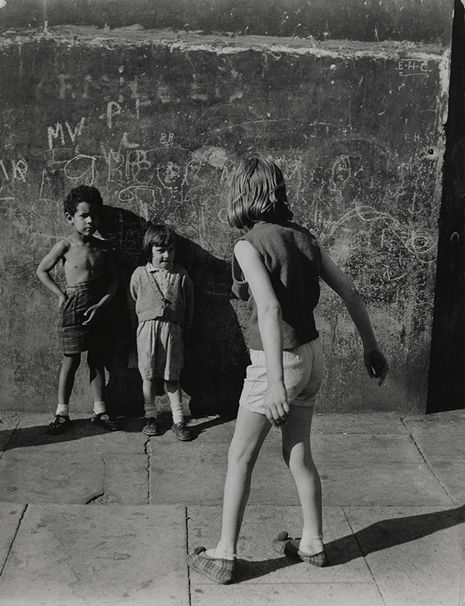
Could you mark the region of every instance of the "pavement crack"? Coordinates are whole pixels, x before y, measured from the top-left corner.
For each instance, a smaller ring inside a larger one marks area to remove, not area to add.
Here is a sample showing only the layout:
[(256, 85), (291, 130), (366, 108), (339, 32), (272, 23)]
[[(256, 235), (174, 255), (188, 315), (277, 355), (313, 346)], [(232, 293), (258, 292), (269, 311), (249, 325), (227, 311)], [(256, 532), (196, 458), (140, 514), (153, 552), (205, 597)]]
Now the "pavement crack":
[(152, 448), (150, 439), (148, 438), (144, 445), (144, 451), (147, 456), (147, 504), (151, 504), (151, 470), (152, 452)]
[(96, 503), (100, 504), (101, 502), (105, 501), (105, 497), (106, 475), (106, 468), (105, 459), (102, 455), (101, 459), (103, 466), (103, 470), (102, 491), (93, 496), (85, 502), (85, 505), (95, 504)]
[(353, 528), (349, 518), (346, 511), (343, 505), (341, 508), (343, 512), (350, 529), (355, 540), (361, 553), (372, 579), (378, 593), (383, 604), (386, 606), (386, 602), (380, 589), (375, 576), (367, 560), (366, 555), (359, 540), (358, 541), (357, 535)]
[(401, 416), (401, 421), (405, 428), (408, 434), (410, 439), (414, 445), (420, 456), (423, 461), (430, 472), (440, 485), (452, 503), (457, 504), (456, 500), (454, 498), (450, 493), (446, 486), (443, 482), (440, 477), (436, 472), (434, 468), (430, 463), (427, 456), (423, 451), (421, 447), (417, 442), (413, 434), (406, 423), (405, 423), (403, 418)]
[(4, 570), (13, 548), (13, 546), (17, 536), (26, 512), (28, 508), (28, 504), (25, 504), (23, 510), (19, 519), (13, 536), (9, 546), (3, 563), (0, 570), (0, 578), (2, 575)]
[[(184, 506), (185, 516), (185, 544), (186, 554), (190, 553), (189, 552), (189, 519), (188, 508)], [(190, 572), (190, 569), (186, 562), (187, 585), (188, 593), (188, 606), (192, 606), (192, 594), (191, 596), (192, 588)]]

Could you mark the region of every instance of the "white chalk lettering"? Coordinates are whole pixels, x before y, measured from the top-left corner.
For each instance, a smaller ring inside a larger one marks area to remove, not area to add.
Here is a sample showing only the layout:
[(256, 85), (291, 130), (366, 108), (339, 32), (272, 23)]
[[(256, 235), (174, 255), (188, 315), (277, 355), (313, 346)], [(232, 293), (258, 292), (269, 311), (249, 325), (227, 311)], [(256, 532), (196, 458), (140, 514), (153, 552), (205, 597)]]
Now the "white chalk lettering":
[(110, 130), (112, 129), (113, 123), (113, 118), (118, 115), (122, 113), (122, 108), (120, 104), (119, 103), (114, 101), (111, 101), (107, 103), (107, 125)]
[(24, 158), (20, 158), (16, 160), (11, 160), (12, 170), (13, 176), (13, 180), (21, 180), (25, 183), (28, 170), (28, 164)]
[(70, 138), (73, 144), (78, 136), (80, 136), (85, 122), (85, 118), (81, 116), (81, 118), (77, 125), (72, 129), (69, 123), (65, 121), (66, 128), (68, 132)]
[(93, 156), (83, 154), (79, 154), (67, 162), (64, 167), (64, 173), (67, 178), (73, 181), (80, 181), (87, 185), (93, 185), (95, 178), (95, 168), (96, 158)]
[(73, 87), (65, 82), (71, 77), (67, 74), (58, 74), (59, 92), (59, 98), (63, 100), (66, 96), (66, 91), (71, 89)]
[(47, 132), (49, 149), (52, 149), (53, 147), (54, 140), (59, 139), (61, 143), (61, 145), (65, 145), (65, 141), (63, 127), (58, 121), (55, 126), (56, 127), (50, 126), (47, 128)]

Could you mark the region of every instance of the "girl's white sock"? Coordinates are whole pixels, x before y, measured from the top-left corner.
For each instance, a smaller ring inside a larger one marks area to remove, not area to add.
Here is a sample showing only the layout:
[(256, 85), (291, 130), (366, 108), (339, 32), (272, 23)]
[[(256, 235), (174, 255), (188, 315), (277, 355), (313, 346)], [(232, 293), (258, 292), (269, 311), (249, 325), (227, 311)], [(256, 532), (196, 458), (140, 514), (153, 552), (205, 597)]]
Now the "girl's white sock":
[(235, 557), (235, 553), (232, 553), (224, 551), (219, 542), (217, 546), (217, 547), (206, 550), (206, 556), (215, 559), (221, 559), (234, 560), (236, 556)]
[(299, 548), (302, 553), (309, 555), (314, 555), (320, 553), (324, 550), (323, 535), (313, 536), (306, 534), (304, 530), (301, 540)]
[(54, 414), (64, 416), (69, 416), (69, 405), (65, 404), (58, 404), (57, 406), (56, 413)]
[(106, 406), (104, 401), (94, 401), (93, 408), (93, 410), (96, 415), (106, 413)]

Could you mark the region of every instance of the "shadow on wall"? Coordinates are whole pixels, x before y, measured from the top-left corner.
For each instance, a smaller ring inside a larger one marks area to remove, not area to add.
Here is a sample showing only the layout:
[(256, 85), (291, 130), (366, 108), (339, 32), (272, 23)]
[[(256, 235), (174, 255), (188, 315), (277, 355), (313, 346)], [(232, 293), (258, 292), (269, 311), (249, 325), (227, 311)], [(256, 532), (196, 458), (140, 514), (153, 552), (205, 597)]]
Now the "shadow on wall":
[[(194, 316), (191, 337), (185, 347), (185, 365), (181, 378), (182, 389), (190, 396), (190, 409), (193, 417), (218, 414), (225, 418), (233, 418), (237, 412), (238, 402), (246, 367), (249, 361), (248, 355), (242, 332), (235, 312), (231, 304), (231, 275), (229, 263), (216, 257), (191, 240), (178, 236), (176, 246), (176, 262), (186, 268), (194, 284)], [(143, 412), (143, 401), (140, 377), (137, 368), (135, 341), (135, 327), (137, 322), (129, 293), (129, 282), (133, 270), (144, 262), (142, 255), (142, 240), (148, 224), (144, 219), (125, 209), (104, 206), (102, 220), (102, 235), (110, 240), (115, 251), (121, 282), (119, 290), (112, 303), (109, 313), (109, 339), (106, 365), (109, 375), (106, 396), (112, 414), (118, 415), (141, 416)], [(162, 395), (163, 389), (160, 383), (156, 392)]]

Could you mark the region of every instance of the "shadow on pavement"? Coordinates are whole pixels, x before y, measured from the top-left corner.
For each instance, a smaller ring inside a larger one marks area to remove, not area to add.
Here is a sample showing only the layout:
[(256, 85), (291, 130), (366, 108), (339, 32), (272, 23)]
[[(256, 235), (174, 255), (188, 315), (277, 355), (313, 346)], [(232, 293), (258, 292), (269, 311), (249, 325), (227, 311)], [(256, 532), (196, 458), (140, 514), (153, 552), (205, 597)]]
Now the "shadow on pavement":
[(238, 558), (237, 562), (238, 564), (237, 575), (235, 578), (235, 582), (243, 582), (263, 576), (273, 572), (296, 564), (296, 562), (291, 560), (284, 556), (277, 558), (264, 560), (254, 561)]
[[(99, 426), (91, 423), (90, 419), (82, 419), (72, 420), (68, 430), (64, 434), (53, 436), (46, 433), (46, 429), (48, 424), (29, 427), (9, 429), (0, 431), (0, 443), (5, 445), (2, 450), (8, 451), (16, 448), (36, 446), (61, 443), (86, 437), (110, 433), (109, 431)], [(51, 414), (50, 421), (54, 418)]]
[[(47, 424), (28, 427), (18, 427), (0, 431), (0, 452), (21, 448), (63, 443), (103, 434), (109, 434), (114, 433), (92, 423), (90, 417), (86, 419), (71, 419), (71, 424), (64, 434), (53, 436), (46, 433)], [(115, 418), (120, 432), (129, 433), (141, 433), (144, 422), (143, 417), (136, 418), (132, 417), (122, 416)], [(195, 440), (202, 433), (210, 428), (231, 421), (229, 417), (216, 416), (216, 417), (189, 423), (192, 428)], [(161, 421), (162, 435), (171, 429), (172, 421), (170, 416), (162, 416)], [(52, 420), (53, 414), (49, 419)]]
[(344, 564), (356, 558), (366, 556), (372, 553), (413, 541), (454, 526), (465, 523), (465, 504), (456, 508), (441, 511), (383, 520), (374, 523), (359, 531), (328, 543), (326, 547), (330, 566)]

